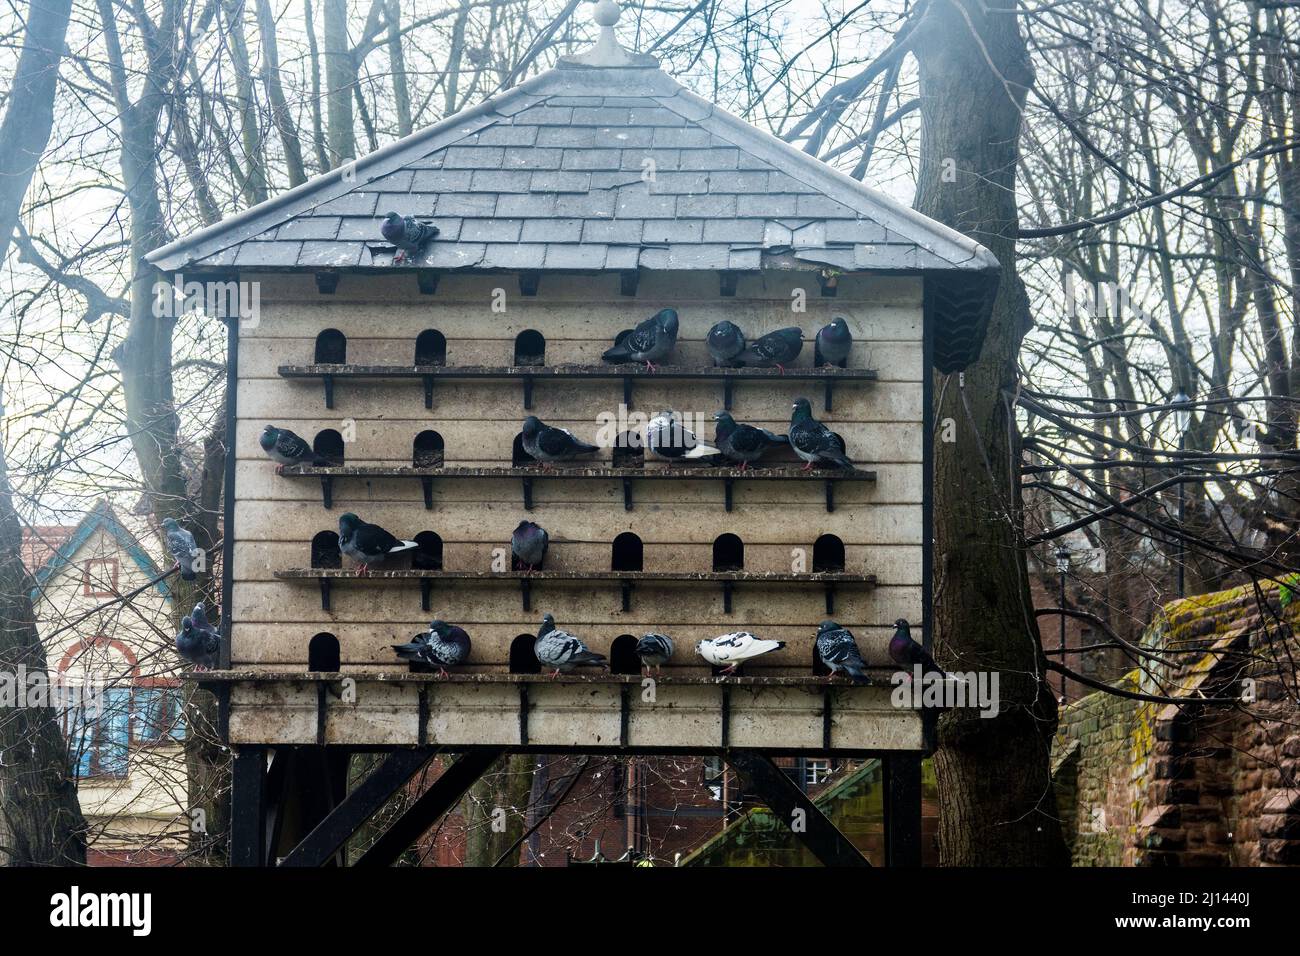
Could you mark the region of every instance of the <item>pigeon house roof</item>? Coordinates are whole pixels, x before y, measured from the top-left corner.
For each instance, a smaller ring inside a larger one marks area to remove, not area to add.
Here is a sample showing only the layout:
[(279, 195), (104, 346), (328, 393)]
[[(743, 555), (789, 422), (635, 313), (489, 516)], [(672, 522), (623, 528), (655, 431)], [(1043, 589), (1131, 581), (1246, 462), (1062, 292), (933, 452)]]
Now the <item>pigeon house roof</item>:
[(934, 362), (941, 371), (958, 370), (977, 358), (996, 286), (998, 262), (981, 244), (890, 199), (685, 89), (659, 68), (657, 59), (621, 48), (608, 25), (599, 43), (585, 54), (561, 58), (557, 66), (473, 107), (247, 210), (153, 251), (147, 259), (164, 272), (297, 271), (390, 271), (395, 250), (379, 234), (379, 219), (390, 210), (431, 220), (441, 233), (409, 267), (439, 270), (588, 272), (648, 270), (922, 272), (938, 278)]

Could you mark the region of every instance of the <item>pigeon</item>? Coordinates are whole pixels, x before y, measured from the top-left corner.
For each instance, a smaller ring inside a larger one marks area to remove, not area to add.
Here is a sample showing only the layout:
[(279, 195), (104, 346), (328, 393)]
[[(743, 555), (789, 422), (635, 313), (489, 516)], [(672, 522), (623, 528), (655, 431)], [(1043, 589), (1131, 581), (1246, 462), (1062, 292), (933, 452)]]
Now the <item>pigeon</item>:
[(658, 673), (662, 665), (670, 659), (674, 652), (674, 643), (671, 638), (666, 635), (650, 632), (639, 639), (636, 646), (636, 652), (643, 665), (643, 673), (648, 676), (651, 667)]
[(162, 522), (167, 547), (177, 562), (181, 578), (187, 581), (195, 580), (197, 576), (196, 564), (202, 552), (197, 548), (193, 534), (180, 526), (174, 518), (167, 517)]
[(802, 330), (797, 327), (788, 327), (766, 334), (751, 344), (740, 354), (740, 361), (743, 365), (759, 367), (776, 367), (784, 372), (786, 366), (792, 364), (802, 349)]
[(832, 466), (852, 470), (854, 466), (845, 453), (842, 440), (826, 426), (813, 418), (809, 399), (799, 398), (794, 401), (788, 440), (797, 455), (805, 461), (804, 470), (809, 470), (817, 466)]
[(547, 613), (544, 617), (534, 644), (534, 652), (537, 659), (542, 665), (553, 669), (552, 678), (562, 673), (566, 673), (581, 665), (606, 665), (606, 658), (589, 650), (583, 642), (575, 636), (557, 628), (552, 615)]
[(723, 667), (723, 673), (730, 674), (735, 672), (740, 665), (749, 660), (785, 647), (785, 642), (762, 639), (747, 631), (739, 631), (712, 639), (699, 641), (696, 646), (697, 653), (710, 664), (717, 667)]
[(829, 680), (842, 670), (849, 675), (854, 684), (869, 684), (871, 681), (865, 670), (865, 665), (852, 632), (832, 620), (824, 620), (819, 627), (815, 641), (818, 657), (830, 670)]
[(511, 540), (511, 550), (518, 566), (525, 567), (529, 573), (542, 568), (549, 541), (549, 533), (543, 528), (534, 522), (522, 520), (513, 532)]
[(671, 308), (661, 310), (651, 317), (640, 323), (630, 335), (620, 334), (612, 348), (603, 353), (602, 358), (606, 362), (621, 364), (634, 362), (645, 364), (652, 373), (656, 364), (663, 361), (671, 352), (675, 345), (678, 332), (678, 313)]
[(819, 365), (833, 365), (843, 367), (850, 353), (853, 341), (853, 337), (845, 320), (841, 317), (835, 317), (830, 323), (819, 330), (815, 340), (815, 350)]
[(359, 574), (363, 576), (369, 573), (369, 565), (383, 561), (390, 555), (417, 548), (417, 542), (398, 539), (380, 526), (363, 522), (356, 514), (348, 512), (339, 517), (339, 540), (340, 552), (359, 563)]
[(725, 457), (740, 464), (741, 470), (745, 470), (750, 462), (758, 460), (769, 448), (789, 443), (789, 438), (751, 425), (737, 423), (728, 412), (722, 411), (713, 415), (716, 424), (714, 444)]
[(528, 416), (523, 423), (522, 429), (524, 450), (545, 467), (549, 467), (551, 463), (568, 460), (578, 456), (593, 453), (599, 450), (598, 446), (579, 441), (572, 433), (565, 429), (546, 425), (534, 416)]
[(331, 460), (315, 453), (311, 446), (302, 438), (288, 429), (280, 429), (268, 423), (259, 437), (259, 443), (266, 454), (277, 463), (277, 473), (281, 473), (286, 465), (308, 464), (314, 466), (328, 466), (334, 463)]
[(393, 244), (398, 250), (393, 259), (394, 265), (404, 262), (408, 254), (418, 256), (428, 244), (439, 234), (440, 230), (431, 223), (411, 216), (402, 217), (397, 212), (388, 212), (381, 225), (381, 233), (384, 239)]
[(716, 367), (734, 367), (740, 364), (739, 360), (746, 347), (745, 335), (738, 326), (726, 319), (716, 323), (710, 328), (706, 339), (708, 350)]
[(645, 435), (645, 445), (652, 454), (672, 461), (700, 459), (720, 455), (719, 449), (700, 442), (694, 433), (685, 428), (674, 411), (666, 409), (648, 423)]
[(431, 621), (429, 631), (419, 635), (411, 642), (392, 646), (398, 657), (411, 663), (414, 669), (436, 668), (444, 678), (448, 676), (447, 668), (465, 663), (470, 656), (471, 642), (466, 630), (436, 619)]
[(219, 635), (207, 620), (203, 602), (199, 602), (191, 614), (183, 617), (181, 633), (176, 636), (176, 650), (183, 659), (192, 663), (195, 670), (205, 671), (214, 668), (217, 664), (220, 641)]
[(935, 662), (929, 653), (911, 637), (909, 621), (901, 618), (895, 621), (896, 630), (888, 646), (888, 653), (893, 662), (910, 672), (916, 664), (920, 664), (922, 668), (922, 675), (936, 673), (946, 679), (948, 675)]

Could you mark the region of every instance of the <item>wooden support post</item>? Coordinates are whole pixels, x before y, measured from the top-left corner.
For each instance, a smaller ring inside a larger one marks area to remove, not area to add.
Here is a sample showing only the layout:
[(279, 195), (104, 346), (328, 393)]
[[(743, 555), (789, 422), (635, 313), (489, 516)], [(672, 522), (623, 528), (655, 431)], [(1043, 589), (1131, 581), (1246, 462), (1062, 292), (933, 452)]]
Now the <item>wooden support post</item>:
[(884, 777), (884, 806), (885, 852), (887, 865), (916, 867), (921, 865), (921, 757), (917, 754), (894, 754), (882, 758)]
[(798, 840), (812, 852), (823, 865), (864, 867), (871, 865), (858, 850), (768, 756), (758, 751), (741, 750), (725, 752), (724, 757), (740, 778), (745, 791), (754, 793), (766, 804), (774, 816), (791, 829)]
[(267, 801), (266, 772), (266, 747), (240, 746), (234, 754), (231, 781), (230, 866), (235, 867), (264, 867), (267, 858), (265, 825)]
[(311, 831), (279, 864), (288, 867), (319, 867), (329, 862), (349, 838), (387, 802), (397, 790), (408, 782), (436, 754), (436, 748), (419, 748), (394, 751), (319, 822)]
[(497, 760), (508, 752), (507, 748), (485, 747), (468, 750), (439, 777), (375, 842), (354, 864), (358, 867), (389, 866), (427, 830), (433, 823), (457, 804), (472, 785)]

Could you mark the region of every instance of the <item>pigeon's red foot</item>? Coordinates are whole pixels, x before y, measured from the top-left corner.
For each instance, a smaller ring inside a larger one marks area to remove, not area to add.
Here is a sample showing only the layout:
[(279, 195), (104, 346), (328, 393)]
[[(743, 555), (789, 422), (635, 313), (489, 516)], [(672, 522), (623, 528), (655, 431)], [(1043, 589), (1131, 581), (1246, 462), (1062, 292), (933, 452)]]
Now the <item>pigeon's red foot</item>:
[(808, 471), (812, 470), (814, 466), (814, 462), (810, 461), (805, 463), (805, 464), (801, 470), (804, 471)]
[(646, 366), (649, 373), (656, 373), (657, 369), (653, 362), (647, 361)]
[(776, 367), (777, 367), (781, 375), (784, 375), (786, 371), (783, 365), (776, 363)]

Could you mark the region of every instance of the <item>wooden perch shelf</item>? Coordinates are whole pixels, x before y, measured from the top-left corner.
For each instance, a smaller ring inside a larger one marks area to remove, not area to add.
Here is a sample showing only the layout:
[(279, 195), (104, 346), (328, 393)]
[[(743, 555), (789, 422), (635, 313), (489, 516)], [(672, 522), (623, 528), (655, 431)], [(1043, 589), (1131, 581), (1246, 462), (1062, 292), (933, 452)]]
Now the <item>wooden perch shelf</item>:
[(320, 478), (324, 508), (332, 508), (334, 480), (340, 478), (417, 478), (422, 482), (426, 509), (433, 509), (433, 483), (438, 479), (504, 478), (521, 480), (523, 507), (530, 512), (533, 508), (533, 482), (538, 479), (590, 479), (621, 480), (625, 510), (633, 510), (632, 484), (636, 480), (671, 480), (720, 481), (724, 483), (724, 508), (732, 512), (734, 483), (738, 481), (821, 481), (825, 483), (826, 511), (834, 512), (834, 483), (838, 481), (876, 481), (876, 472), (869, 470), (814, 469), (804, 470), (798, 466), (739, 469), (671, 466), (648, 468), (622, 467), (554, 468), (548, 470), (539, 466), (517, 467), (373, 467), (344, 465), (327, 467), (287, 466), (282, 473), (287, 478)]
[(438, 379), (519, 380), (522, 386), (524, 409), (531, 409), (534, 381), (549, 379), (615, 379), (623, 382), (623, 403), (630, 408), (633, 404), (633, 382), (638, 379), (660, 380), (665, 379), (719, 381), (723, 383), (723, 406), (731, 410), (734, 385), (737, 381), (811, 381), (824, 383), (824, 410), (832, 411), (834, 387), (838, 382), (872, 382), (878, 379), (876, 370), (828, 366), (815, 368), (801, 367), (785, 369), (660, 366), (652, 373), (640, 365), (471, 366), (422, 365), (392, 366), (347, 364), (280, 365), (278, 375), (290, 379), (320, 379), (323, 384), (326, 408), (334, 408), (334, 385), (337, 379), (381, 379), (420, 380), (424, 387), (425, 408), (432, 409), (434, 385)]
[(825, 588), (827, 615), (833, 614), (836, 587), (840, 585), (875, 587), (876, 577), (872, 575), (841, 572), (785, 573), (753, 572), (561, 571), (511, 572), (435, 570), (373, 570), (363, 576), (354, 569), (322, 568), (294, 568), (274, 571), (276, 579), (295, 581), (317, 581), (320, 587), (322, 610), (330, 611), (332, 584), (336, 581), (369, 581), (419, 580), (421, 584), (421, 606), (424, 611), (430, 611), (432, 584), (438, 580), (506, 581), (519, 582), (523, 611), (530, 611), (532, 586), (536, 583), (609, 581), (620, 584), (623, 612), (631, 610), (631, 594), (637, 582), (719, 583), (722, 589), (725, 613), (731, 614), (733, 589), (738, 584), (769, 584), (820, 585)]

